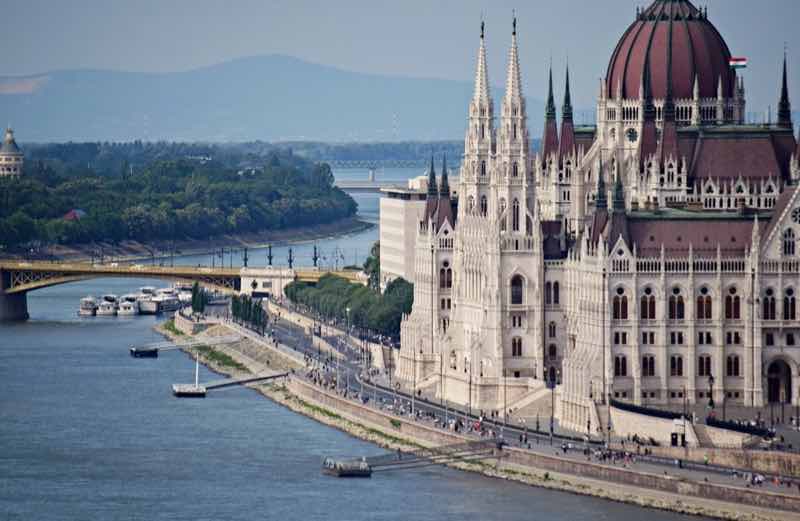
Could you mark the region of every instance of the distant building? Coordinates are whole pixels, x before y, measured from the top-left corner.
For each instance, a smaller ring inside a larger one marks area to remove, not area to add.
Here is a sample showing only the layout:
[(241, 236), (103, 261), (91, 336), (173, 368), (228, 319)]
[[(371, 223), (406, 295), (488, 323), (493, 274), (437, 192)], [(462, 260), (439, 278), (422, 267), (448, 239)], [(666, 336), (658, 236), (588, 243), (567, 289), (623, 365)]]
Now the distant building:
[(0, 148), (0, 177), (17, 177), (22, 174), (24, 158), (22, 152), (15, 141), (12, 128), (7, 128), (2, 146)]

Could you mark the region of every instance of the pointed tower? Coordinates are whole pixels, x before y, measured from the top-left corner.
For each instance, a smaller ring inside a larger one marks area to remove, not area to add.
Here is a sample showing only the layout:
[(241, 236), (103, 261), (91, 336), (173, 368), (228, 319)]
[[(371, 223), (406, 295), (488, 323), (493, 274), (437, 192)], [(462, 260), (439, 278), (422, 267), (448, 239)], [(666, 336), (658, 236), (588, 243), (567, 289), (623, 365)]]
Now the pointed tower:
[(569, 75), (569, 68), (567, 64), (566, 72), (564, 102), (562, 108), (562, 120), (560, 132), (559, 147), (559, 156), (561, 161), (575, 152), (575, 141), (573, 121), (573, 110), (571, 102)]
[(480, 38), (474, 85), (474, 92), (469, 105), (467, 132), (465, 138), (464, 160), (461, 167), (459, 189), (459, 199), (466, 204), (459, 204), (459, 215), (463, 216), (480, 205), (481, 198), (488, 197), (488, 185), (492, 172), (492, 163), (494, 150), (493, 103), (490, 93), (487, 69), (485, 41), (485, 25), (481, 21)]
[(791, 106), (788, 93), (787, 66), (787, 61), (786, 54), (784, 51), (781, 90), (778, 108), (778, 126), (784, 128), (793, 128), (791, 114)]
[(430, 166), (428, 172), (426, 206), (423, 221), (426, 224), (435, 217), (438, 204), (438, 189), (435, 170), (433, 153), (431, 156)]
[(557, 154), (559, 150), (556, 117), (556, 110), (553, 93), (552, 64), (549, 71), (548, 96), (545, 114), (545, 121), (544, 132), (541, 145), (541, 154), (542, 162), (545, 164), (551, 154)]
[(653, 100), (651, 84), (651, 78), (649, 57), (649, 53), (644, 63), (641, 91), (642, 89), (642, 127), (639, 145), (639, 155), (640, 167), (642, 167), (651, 156), (657, 152), (656, 112)]
[[(659, 156), (662, 167), (666, 164), (667, 160), (671, 159), (677, 161), (679, 157), (678, 143), (676, 123), (676, 111), (673, 97), (672, 82), (672, 54), (670, 51), (667, 55), (667, 64), (666, 69), (667, 73), (666, 90), (662, 111), (662, 137), (659, 146)], [(672, 48), (673, 25), (671, 21), (668, 30), (668, 40), (667, 47)]]
[(511, 45), (509, 49), (506, 82), (506, 90), (502, 102), (496, 161), (498, 166), (496, 182), (496, 202), (492, 202), (500, 213), (503, 207), (509, 209), (508, 226), (511, 232), (518, 232), (524, 229), (524, 218), (527, 214), (529, 167), (529, 137), (527, 127), (526, 105), (521, 86), (521, 75), (518, 52), (516, 22), (516, 16), (512, 23)]
[(449, 223), (451, 227), (455, 227), (455, 220), (453, 215), (450, 197), (450, 190), (446, 162), (446, 155), (443, 155), (442, 161), (441, 182), (439, 188), (439, 196), (438, 205), (435, 218), (436, 222), (435, 231), (438, 232), (445, 223)]

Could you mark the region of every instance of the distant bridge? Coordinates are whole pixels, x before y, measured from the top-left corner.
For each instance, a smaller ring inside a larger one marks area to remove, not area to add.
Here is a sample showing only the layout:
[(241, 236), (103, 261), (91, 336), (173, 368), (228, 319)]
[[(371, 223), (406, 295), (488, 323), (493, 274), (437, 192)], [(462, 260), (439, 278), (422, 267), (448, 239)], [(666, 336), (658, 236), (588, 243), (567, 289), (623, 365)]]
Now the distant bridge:
[[(197, 282), (206, 287), (230, 293), (255, 292), (256, 287), (251, 286), (243, 287), (242, 280), (244, 276), (251, 282), (280, 279), (281, 283), (276, 289), (281, 293), (286, 283), (296, 280), (315, 283), (326, 274), (337, 275), (351, 282), (366, 283), (358, 271), (347, 270), (337, 271), (312, 268), (284, 269), (262, 268), (238, 268), (182, 266), (166, 267), (149, 265), (113, 263), (109, 264), (95, 264), (78, 262), (12, 261), (0, 261), (0, 321), (11, 320), (24, 320), (28, 319), (27, 304), (27, 292), (56, 285), (100, 277), (145, 278), (165, 279), (171, 281)], [(263, 283), (255, 286), (263, 287)]]
[(393, 168), (404, 168), (425, 167), (430, 159), (383, 159), (379, 160), (363, 159), (352, 160), (332, 159), (325, 159), (319, 161), (321, 162), (328, 163), (332, 168), (361, 169)]

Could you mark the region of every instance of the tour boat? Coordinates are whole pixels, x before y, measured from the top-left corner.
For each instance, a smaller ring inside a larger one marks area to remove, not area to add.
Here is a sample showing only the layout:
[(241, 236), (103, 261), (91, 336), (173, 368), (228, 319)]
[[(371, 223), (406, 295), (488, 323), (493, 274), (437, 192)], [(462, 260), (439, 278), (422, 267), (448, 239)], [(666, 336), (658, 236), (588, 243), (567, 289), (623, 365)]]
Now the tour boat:
[(193, 285), (189, 284), (177, 282), (173, 284), (173, 288), (177, 293), (179, 301), (183, 304), (189, 304), (192, 300), (192, 295)]
[(99, 305), (96, 312), (96, 316), (116, 316), (117, 314), (118, 308), (116, 304), (106, 300), (103, 300)]
[(79, 316), (95, 316), (98, 306), (96, 301), (92, 296), (88, 296), (81, 299), (79, 308), (78, 313)]
[(118, 313), (119, 316), (134, 316), (139, 314), (139, 306), (138, 301), (134, 300), (133, 302), (126, 300), (124, 300), (119, 304)]

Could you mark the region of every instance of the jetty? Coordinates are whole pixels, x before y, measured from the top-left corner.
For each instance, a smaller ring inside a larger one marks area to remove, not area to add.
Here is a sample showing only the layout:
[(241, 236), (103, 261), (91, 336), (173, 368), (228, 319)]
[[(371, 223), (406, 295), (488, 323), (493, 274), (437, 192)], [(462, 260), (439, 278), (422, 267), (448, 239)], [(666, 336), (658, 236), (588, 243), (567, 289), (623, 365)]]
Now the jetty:
[(433, 465), (440, 465), (460, 461), (473, 461), (493, 457), (497, 457), (505, 443), (502, 439), (489, 439), (451, 444), (405, 452), (399, 451), (389, 454), (379, 456), (343, 459), (325, 458), (322, 468), (324, 474), (340, 477), (370, 477), (373, 472), (416, 468)]

